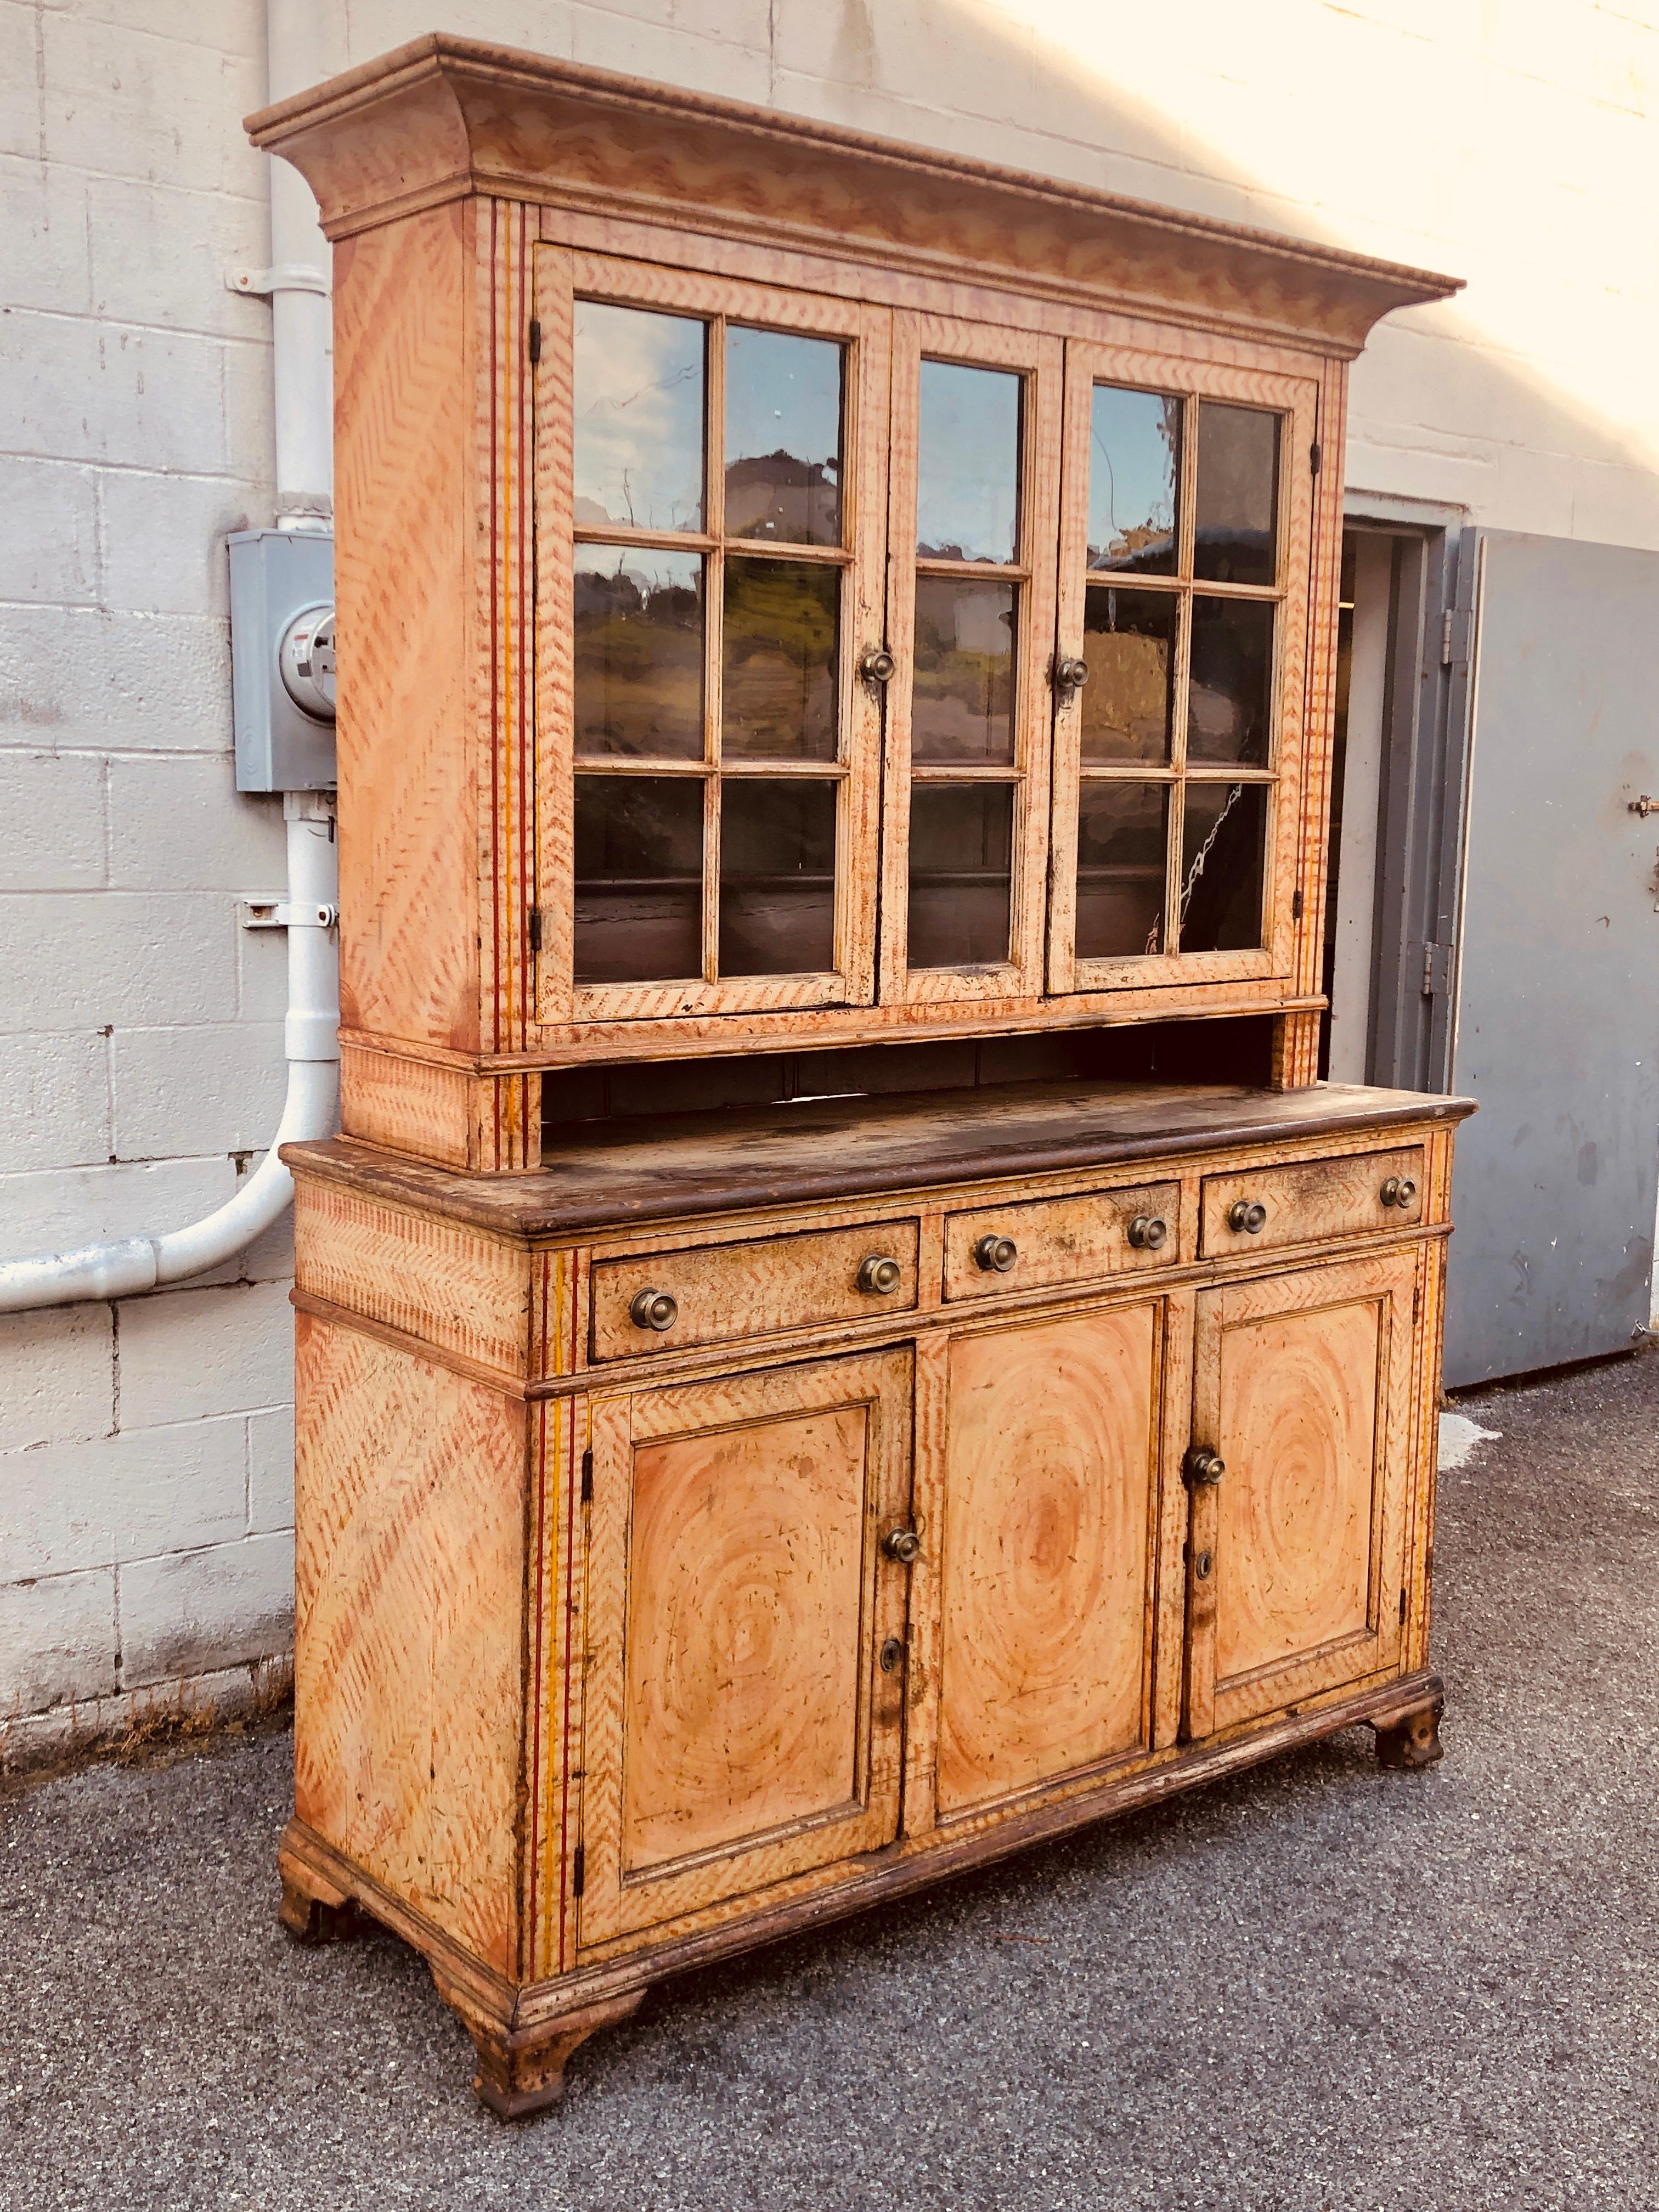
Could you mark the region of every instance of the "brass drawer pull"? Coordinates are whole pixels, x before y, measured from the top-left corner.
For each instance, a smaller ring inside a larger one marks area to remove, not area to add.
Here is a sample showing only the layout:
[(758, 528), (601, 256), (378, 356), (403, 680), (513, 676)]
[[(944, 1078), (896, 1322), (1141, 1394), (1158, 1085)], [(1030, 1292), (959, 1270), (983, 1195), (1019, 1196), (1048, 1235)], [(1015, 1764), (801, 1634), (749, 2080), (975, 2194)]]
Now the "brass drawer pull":
[(896, 671), (896, 662), (893, 654), (884, 647), (870, 647), (862, 653), (859, 665), (859, 674), (867, 683), (884, 686), (891, 680)]
[(635, 1295), (629, 1307), (630, 1317), (637, 1328), (663, 1332), (672, 1328), (678, 1317), (678, 1303), (671, 1294), (646, 1287)]
[(1386, 1208), (1397, 1207), (1403, 1209), (1409, 1208), (1417, 1196), (1416, 1182), (1409, 1177), (1389, 1176), (1383, 1182), (1379, 1194), (1382, 1205)]
[(1008, 1273), (1014, 1267), (1018, 1258), (1018, 1248), (1013, 1239), (992, 1233), (981, 1237), (974, 1247), (974, 1257), (978, 1267), (986, 1272)]
[(1168, 1238), (1168, 1224), (1163, 1218), (1138, 1215), (1132, 1219), (1127, 1229), (1127, 1238), (1131, 1247), (1154, 1251), (1161, 1249)]
[(1236, 1233), (1260, 1234), (1267, 1219), (1267, 1209), (1261, 1201), (1249, 1201), (1240, 1198), (1231, 1206), (1227, 1217), (1229, 1227)]
[(921, 1540), (915, 1531), (904, 1528), (891, 1530), (882, 1539), (881, 1549), (887, 1557), (901, 1565), (908, 1565), (914, 1563), (921, 1553)]
[(1219, 1482), (1225, 1472), (1225, 1463), (1216, 1452), (1207, 1448), (1194, 1446), (1186, 1455), (1183, 1471), (1188, 1484), (1194, 1487), (1212, 1486)]
[(857, 1272), (856, 1283), (860, 1291), (878, 1295), (888, 1295), (899, 1286), (902, 1273), (901, 1263), (894, 1257), (873, 1255), (866, 1257), (861, 1262)]

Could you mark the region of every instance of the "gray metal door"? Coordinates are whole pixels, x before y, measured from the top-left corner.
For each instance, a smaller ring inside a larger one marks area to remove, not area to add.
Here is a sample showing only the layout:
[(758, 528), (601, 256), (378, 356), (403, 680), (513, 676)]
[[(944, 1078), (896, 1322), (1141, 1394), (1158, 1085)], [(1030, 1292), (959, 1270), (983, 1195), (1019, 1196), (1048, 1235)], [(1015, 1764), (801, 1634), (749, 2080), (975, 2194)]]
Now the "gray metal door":
[(1659, 1153), (1659, 819), (1630, 811), (1644, 792), (1659, 799), (1655, 729), (1659, 713), (1659, 554), (1533, 536), (1480, 532), (1473, 725), (1453, 1088), (1477, 1098), (1482, 1111), (1462, 1130), (1454, 1183), (1445, 1376), (1451, 1387), (1624, 1349), (1648, 1318)]

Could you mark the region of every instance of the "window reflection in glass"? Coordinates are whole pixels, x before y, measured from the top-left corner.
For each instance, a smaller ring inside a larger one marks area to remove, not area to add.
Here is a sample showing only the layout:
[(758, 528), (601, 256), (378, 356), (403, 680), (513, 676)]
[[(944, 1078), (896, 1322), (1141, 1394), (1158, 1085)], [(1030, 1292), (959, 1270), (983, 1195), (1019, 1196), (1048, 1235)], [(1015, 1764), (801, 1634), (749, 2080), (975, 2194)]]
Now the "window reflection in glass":
[(1085, 592), (1084, 657), (1090, 674), (1080, 696), (1080, 750), (1084, 761), (1118, 760), (1166, 763), (1170, 753), (1179, 603), (1176, 594), (1095, 586)]
[(1261, 783), (1190, 782), (1186, 786), (1178, 948), (1184, 953), (1252, 949), (1261, 945), (1263, 875), (1269, 787)]
[(836, 673), (841, 571), (825, 564), (732, 555), (726, 559), (722, 690), (722, 743), (725, 752), (741, 757), (833, 759), (836, 751)]
[(574, 316), (574, 512), (578, 526), (619, 526), (655, 532), (701, 531), (703, 515), (705, 325), (699, 320), (580, 300)]
[(727, 536), (836, 546), (842, 542), (841, 463), (843, 348), (833, 341), (731, 325), (726, 339), (725, 526)]
[(1269, 602), (1194, 596), (1193, 602), (1191, 660), (1188, 715), (1188, 754), (1190, 760), (1267, 766), (1270, 743), (1274, 606)]
[(700, 776), (580, 775), (575, 780), (574, 841), (574, 979), (578, 985), (701, 976), (703, 780)]
[(1087, 559), (1090, 568), (1161, 575), (1176, 574), (1177, 494), (1182, 403), (1177, 397), (1097, 383), (1092, 394)]
[(909, 843), (908, 966), (914, 969), (1006, 963), (1010, 951), (1013, 788), (1010, 784), (929, 784), (913, 786)]
[(1014, 757), (1013, 682), (1015, 653), (1016, 585), (923, 575), (916, 580), (913, 661), (912, 758), (917, 762), (974, 764), (1012, 763)]
[(1079, 959), (1140, 957), (1164, 951), (1170, 786), (1085, 780), (1079, 790), (1076, 898), (1075, 951)]
[(917, 550), (921, 557), (1011, 563), (1017, 555), (1022, 378), (1015, 374), (925, 359), (920, 368)]
[(1276, 580), (1279, 417), (1272, 412), (1206, 400), (1199, 407), (1195, 521), (1194, 574), (1200, 580), (1270, 586)]
[(807, 780), (744, 780), (725, 782), (720, 797), (719, 971), (723, 976), (829, 972), (834, 963), (836, 786)]
[(580, 544), (575, 550), (574, 586), (574, 665), (575, 746), (577, 753), (693, 757), (702, 755), (703, 635), (702, 556), (653, 550)]

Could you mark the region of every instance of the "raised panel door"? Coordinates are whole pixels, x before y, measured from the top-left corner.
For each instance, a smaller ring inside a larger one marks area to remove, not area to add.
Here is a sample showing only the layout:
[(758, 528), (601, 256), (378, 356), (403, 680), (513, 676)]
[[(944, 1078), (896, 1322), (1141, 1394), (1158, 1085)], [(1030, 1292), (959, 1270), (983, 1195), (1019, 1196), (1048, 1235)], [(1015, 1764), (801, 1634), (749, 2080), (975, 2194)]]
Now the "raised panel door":
[(908, 1494), (910, 1354), (891, 1352), (595, 1401), (589, 1577), (591, 1662), (586, 1706), (583, 1948), (687, 1918), (709, 1906), (894, 1839), (898, 1822), (903, 1672), (880, 1669), (880, 1645), (905, 1633), (907, 1571), (881, 1551), (880, 1538), (903, 1520)]
[[(1188, 1597), (1186, 1734), (1198, 1737), (1396, 1666), (1400, 1656), (1413, 1364), (1410, 1356), (1416, 1252), (1406, 1251), (1226, 1286), (1198, 1296), (1194, 1351), (1194, 1410), (1188, 1559)], [(1198, 1455), (1217, 1455), (1225, 1471), (1209, 1481)]]
[(942, 1820), (1083, 1772), (1150, 1744), (1164, 1301), (1152, 1299), (1134, 1305), (961, 1336), (951, 1346), (940, 1593), (940, 1695), (936, 1802)]

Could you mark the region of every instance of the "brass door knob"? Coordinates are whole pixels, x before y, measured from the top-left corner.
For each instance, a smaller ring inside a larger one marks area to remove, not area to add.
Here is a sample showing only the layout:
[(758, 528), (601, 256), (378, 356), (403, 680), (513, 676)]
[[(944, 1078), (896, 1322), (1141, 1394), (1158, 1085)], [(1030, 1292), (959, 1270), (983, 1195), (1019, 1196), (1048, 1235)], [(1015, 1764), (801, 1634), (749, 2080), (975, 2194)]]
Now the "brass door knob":
[(1188, 1484), (1195, 1486), (1212, 1486), (1219, 1482), (1225, 1472), (1225, 1463), (1218, 1455), (1208, 1448), (1194, 1446), (1187, 1453), (1183, 1470)]
[(1386, 1208), (1397, 1207), (1403, 1209), (1410, 1207), (1417, 1196), (1417, 1187), (1413, 1180), (1406, 1177), (1390, 1176), (1383, 1182), (1379, 1194), (1382, 1205)]
[(1138, 1215), (1132, 1219), (1127, 1231), (1127, 1238), (1132, 1247), (1155, 1251), (1162, 1249), (1168, 1238), (1168, 1224), (1163, 1218)]
[(629, 1305), (630, 1318), (637, 1328), (660, 1332), (666, 1331), (674, 1325), (678, 1318), (678, 1303), (671, 1294), (647, 1287), (635, 1294)]
[(1089, 678), (1087, 662), (1079, 656), (1057, 656), (1053, 665), (1053, 683), (1056, 690), (1067, 693), (1078, 691), (1085, 685)]
[(978, 1240), (974, 1248), (974, 1257), (978, 1267), (986, 1272), (1008, 1273), (1015, 1267), (1018, 1257), (1018, 1248), (1013, 1240), (1008, 1237), (988, 1234)]
[(890, 1531), (882, 1539), (881, 1548), (888, 1558), (902, 1565), (909, 1565), (918, 1558), (921, 1547), (920, 1538), (914, 1530), (902, 1528)]
[(1265, 1205), (1259, 1201), (1248, 1201), (1240, 1198), (1231, 1206), (1227, 1217), (1229, 1227), (1236, 1233), (1259, 1234), (1267, 1222), (1267, 1213)]
[(880, 1295), (889, 1294), (897, 1288), (901, 1281), (902, 1272), (900, 1262), (893, 1257), (872, 1255), (866, 1257), (860, 1265), (856, 1279), (857, 1286), (861, 1291)]
[(891, 680), (897, 668), (894, 655), (884, 647), (871, 647), (863, 653), (859, 664), (859, 673), (865, 681), (884, 686)]

